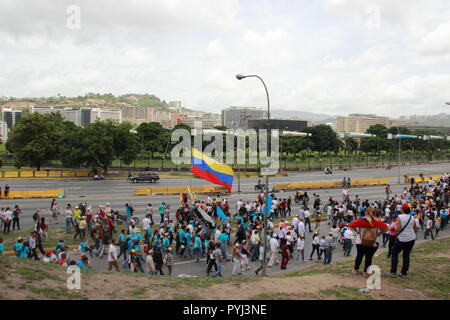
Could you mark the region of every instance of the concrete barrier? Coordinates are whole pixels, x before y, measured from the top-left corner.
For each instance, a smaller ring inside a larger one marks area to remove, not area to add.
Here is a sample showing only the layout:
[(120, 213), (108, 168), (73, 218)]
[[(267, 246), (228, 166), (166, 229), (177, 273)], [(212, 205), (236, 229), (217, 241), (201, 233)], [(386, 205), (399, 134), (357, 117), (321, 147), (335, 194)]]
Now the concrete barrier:
[[(135, 188), (133, 193), (135, 196), (158, 195), (174, 194), (187, 193), (189, 192), (187, 187), (157, 187), (155, 188)], [(190, 189), (192, 193), (208, 193), (212, 192), (215, 193), (219, 192), (223, 193), (228, 191), (225, 187), (217, 186), (213, 186), (209, 187), (191, 187)]]
[(19, 172), (17, 171), (5, 171), (4, 173), (4, 177), (7, 178), (15, 178), (19, 177)]
[(8, 195), (8, 197), (4, 197), (4, 192), (1, 197), (3, 199), (20, 199), (41, 198), (56, 198), (58, 197), (60, 193), (64, 194), (64, 190), (62, 189), (54, 189), (50, 190), (34, 190), (14, 191), (10, 191)]
[[(343, 187), (342, 181), (322, 181), (320, 182), (307, 182), (301, 183), (279, 184), (275, 184), (273, 188), (274, 192), (283, 191), (295, 190), (300, 189), (311, 189), (332, 188), (336, 188)], [(389, 180), (383, 179), (379, 180), (379, 179), (373, 180), (356, 180), (351, 182), (351, 186), (365, 186), (374, 185), (372, 186), (381, 185), (385, 185), (389, 184)]]
[(48, 171), (34, 171), (34, 177), (47, 177), (49, 173)]
[(19, 173), (21, 178), (24, 177), (34, 177), (34, 172), (32, 171), (22, 171), (20, 172)]

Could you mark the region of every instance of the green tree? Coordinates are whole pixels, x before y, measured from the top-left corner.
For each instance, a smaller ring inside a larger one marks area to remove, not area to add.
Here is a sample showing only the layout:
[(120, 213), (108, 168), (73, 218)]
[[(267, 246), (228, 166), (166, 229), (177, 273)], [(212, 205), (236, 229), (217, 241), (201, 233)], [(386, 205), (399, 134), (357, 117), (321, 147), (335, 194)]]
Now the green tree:
[(111, 125), (113, 130), (113, 143), (114, 153), (117, 158), (122, 160), (126, 165), (130, 164), (134, 160), (135, 160), (140, 151), (141, 146), (139, 143), (137, 135), (131, 132), (133, 125), (128, 122), (124, 122), (119, 124), (114, 122), (110, 122), (109, 125)]
[(339, 152), (340, 143), (337, 135), (335, 131), (331, 127), (327, 125), (322, 124), (315, 126), (306, 128), (304, 131), (313, 134), (309, 138), (311, 142), (311, 149), (314, 151), (318, 151), (320, 154), (326, 151)]
[(44, 114), (32, 113), (24, 116), (15, 126), (6, 145), (7, 150), (15, 155), (16, 162), (16, 166), (19, 167), (26, 165), (32, 167), (36, 167), (39, 171), (41, 166), (51, 160), (59, 160), (61, 143), (64, 136), (64, 121), (59, 113)]
[(143, 123), (139, 125), (136, 129), (139, 140), (143, 147), (142, 150), (148, 153), (149, 157), (153, 158), (155, 152), (164, 152), (167, 143), (168, 137), (166, 130), (162, 127), (160, 123), (156, 122), (149, 123)]

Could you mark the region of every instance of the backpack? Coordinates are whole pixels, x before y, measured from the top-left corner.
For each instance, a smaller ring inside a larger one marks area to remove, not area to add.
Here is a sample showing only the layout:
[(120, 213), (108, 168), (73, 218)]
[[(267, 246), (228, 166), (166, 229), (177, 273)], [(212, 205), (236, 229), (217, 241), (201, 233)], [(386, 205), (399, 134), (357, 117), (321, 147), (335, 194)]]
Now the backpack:
[(377, 233), (376, 228), (364, 228), (363, 232), (360, 235), (361, 241), (361, 245), (367, 247), (375, 247), (376, 245)]

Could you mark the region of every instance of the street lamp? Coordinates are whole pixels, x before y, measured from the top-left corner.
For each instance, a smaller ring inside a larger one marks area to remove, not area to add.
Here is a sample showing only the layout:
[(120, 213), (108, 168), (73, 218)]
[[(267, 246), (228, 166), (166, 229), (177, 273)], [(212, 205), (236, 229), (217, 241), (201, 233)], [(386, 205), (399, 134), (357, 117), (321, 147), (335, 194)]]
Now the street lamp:
[(395, 127), (398, 133), (399, 146), (398, 163), (398, 184), (400, 184), (400, 170), (401, 154), (401, 140), (400, 131), (398, 127)]
[[(266, 276), (267, 256), (267, 218), (270, 212), (270, 208), (268, 208), (268, 199), (269, 181), (269, 177), (267, 173), (266, 178), (265, 203), (266, 212), (263, 215), (263, 245), (264, 249), (262, 267), (262, 277)], [(254, 77), (259, 79), (262, 83), (266, 92), (267, 102), (267, 112), (268, 128), (270, 131), (270, 103), (269, 94), (265, 83), (262, 78), (257, 75), (246, 75), (238, 74), (236, 76), (237, 80), (241, 80), (247, 78)]]

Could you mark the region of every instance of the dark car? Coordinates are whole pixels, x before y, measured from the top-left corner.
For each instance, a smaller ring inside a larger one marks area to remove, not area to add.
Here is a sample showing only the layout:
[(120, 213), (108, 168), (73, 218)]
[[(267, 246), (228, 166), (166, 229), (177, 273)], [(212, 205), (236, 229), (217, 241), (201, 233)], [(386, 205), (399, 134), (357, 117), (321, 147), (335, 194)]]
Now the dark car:
[(131, 182), (135, 183), (140, 182), (147, 181), (153, 183), (154, 183), (160, 180), (160, 179), (159, 175), (153, 172), (141, 172), (134, 176), (133, 174), (130, 178)]

